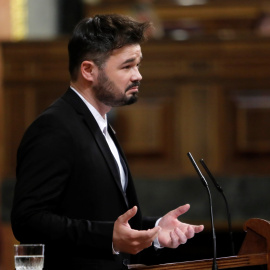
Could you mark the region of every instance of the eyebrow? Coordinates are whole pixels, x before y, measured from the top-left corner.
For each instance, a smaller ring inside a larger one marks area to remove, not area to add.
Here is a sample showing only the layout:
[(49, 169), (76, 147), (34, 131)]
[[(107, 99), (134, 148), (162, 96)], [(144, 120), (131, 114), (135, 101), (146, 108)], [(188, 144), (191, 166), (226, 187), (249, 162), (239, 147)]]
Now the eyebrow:
[[(124, 64), (131, 63), (135, 61), (137, 59), (135, 58), (132, 58), (128, 59), (121, 64)], [(141, 55), (140, 59), (140, 63), (141, 62), (143, 58)]]

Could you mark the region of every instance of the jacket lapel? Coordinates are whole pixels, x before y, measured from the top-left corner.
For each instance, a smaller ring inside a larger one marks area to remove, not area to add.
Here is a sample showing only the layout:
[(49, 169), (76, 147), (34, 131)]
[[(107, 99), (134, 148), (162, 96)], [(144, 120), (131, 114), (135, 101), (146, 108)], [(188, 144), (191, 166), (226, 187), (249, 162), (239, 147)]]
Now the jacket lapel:
[[(134, 184), (132, 178), (131, 172), (130, 172), (127, 160), (121, 147), (115, 135), (116, 133), (110, 125), (108, 125), (108, 129), (113, 140), (118, 150), (119, 154), (120, 155), (121, 155), (123, 159), (126, 164), (128, 177), (128, 182), (126, 190), (126, 195), (128, 198), (129, 202), (129, 206), (131, 207), (135, 205), (139, 206), (138, 200)], [(138, 209), (138, 213), (140, 210), (141, 209)], [(140, 216), (140, 214), (136, 215), (139, 216)]]
[[(114, 179), (123, 196), (126, 203), (127, 204), (127, 200), (122, 188), (121, 183), (119, 171), (114, 157), (110, 150), (110, 149), (95, 119), (85, 104), (81, 99), (72, 89), (68, 89), (68, 90), (62, 97), (65, 101), (69, 103), (83, 118), (91, 133), (92, 133), (95, 140), (100, 149), (109, 168), (110, 169)], [(117, 146), (118, 148), (118, 143)]]

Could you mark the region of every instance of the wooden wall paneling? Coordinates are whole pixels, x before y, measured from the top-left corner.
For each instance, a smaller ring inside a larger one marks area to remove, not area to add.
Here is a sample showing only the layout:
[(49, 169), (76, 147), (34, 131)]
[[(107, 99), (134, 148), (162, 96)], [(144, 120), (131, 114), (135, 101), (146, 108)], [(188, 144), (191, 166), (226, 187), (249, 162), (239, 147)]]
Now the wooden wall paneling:
[(0, 46), (0, 177), (3, 173), (4, 157), (4, 135), (4, 109), (3, 107), (4, 103), (4, 99), (3, 80), (3, 69), (2, 58), (3, 60), (2, 51), (2, 46)]
[(270, 153), (270, 124), (269, 120), (270, 116), (270, 95), (259, 95), (260, 91), (258, 91), (257, 95), (253, 96), (240, 96), (235, 103), (236, 117), (236, 143), (237, 151), (244, 153)]
[(165, 105), (161, 103), (156, 100), (148, 100), (144, 99), (144, 100), (137, 104), (132, 106), (126, 107), (121, 115), (119, 120), (121, 125), (122, 134), (121, 135), (123, 148), (125, 148), (126, 153), (131, 156), (134, 155), (162, 155), (166, 150), (164, 143), (163, 133), (164, 127), (164, 117), (166, 108), (164, 107)]
[[(220, 2), (214, 1), (207, 1), (207, 3), (203, 5), (195, 5), (185, 6), (173, 1), (157, 1), (150, 7), (151, 13), (155, 14), (152, 20), (154, 23), (157, 17), (159, 22), (155, 24), (157, 28), (161, 24), (166, 37), (175, 37), (174, 30), (183, 30), (189, 38), (197, 38), (202, 36), (206, 38), (217, 37), (224, 39), (251, 36), (256, 32), (256, 27), (258, 20), (262, 15), (268, 13), (269, 7), (266, 1), (245, 1), (245, 4), (241, 1)], [(136, 18), (136, 12), (134, 12), (134, 7), (135, 3), (126, 2), (112, 3), (111, 1), (107, 1), (95, 6), (86, 4), (84, 9), (86, 16), (94, 16), (95, 14), (112, 13), (128, 14)], [(137, 17), (140, 18), (140, 13)]]
[(268, 121), (270, 112), (267, 104), (269, 97), (269, 90), (262, 90), (254, 88), (249, 89), (247, 84), (245, 88), (242, 84), (242, 89), (228, 91), (224, 108), (226, 113), (224, 119), (226, 130), (226, 147), (222, 153), (223, 159), (223, 168), (220, 169), (220, 174), (236, 175), (234, 174), (247, 175), (253, 174), (260, 175), (267, 175), (270, 173), (269, 166), (270, 161), (269, 142), (269, 138), (268, 138), (270, 127)]
[(178, 149), (178, 158), (182, 165), (182, 169), (181, 174), (193, 174), (194, 170), (186, 154), (190, 151), (194, 157), (198, 162), (202, 157), (210, 168), (213, 173), (217, 173), (219, 170), (222, 163), (222, 149), (223, 145), (222, 136), (224, 132), (223, 113), (222, 105), (223, 101), (222, 89), (217, 85), (213, 84), (204, 84), (200, 86), (195, 84), (191, 84), (189, 85), (182, 85), (178, 92), (179, 107), (177, 115), (177, 122), (180, 123), (179, 128), (175, 129), (178, 140), (180, 143)]
[[(157, 3), (154, 5), (152, 5), (154, 10), (162, 21), (170, 21), (172, 20), (179, 21), (179, 18), (192, 18), (201, 20), (226, 19), (237, 19), (241, 18), (246, 20), (256, 18), (260, 13), (264, 6), (257, 4), (253, 2), (250, 2), (245, 5), (241, 3), (220, 4), (214, 3), (207, 5), (202, 5), (186, 6), (177, 4), (176, 2), (172, 3), (167, 2), (165, 3)], [(93, 16), (93, 14), (99, 14), (114, 13), (118, 13), (127, 14), (130, 10), (132, 6), (132, 3), (121, 3), (117, 4), (113, 3), (105, 3), (103, 4), (97, 5), (94, 7), (90, 5), (85, 4), (85, 12), (87, 16)]]
[(49, 106), (57, 99), (63, 95), (69, 87), (69, 83), (67, 79), (66, 81), (60, 82), (53, 82), (43, 83), (43, 84), (39, 86), (38, 85), (36, 90), (37, 94), (36, 99), (36, 108), (35, 117), (38, 115)]
[(206, 155), (207, 151), (205, 142), (206, 140), (206, 125), (207, 127), (206, 118), (207, 111), (206, 104), (206, 100), (207, 90), (203, 86), (201, 87), (197, 85), (189, 84), (191, 85), (182, 85), (181, 88), (180, 106), (181, 108), (179, 114), (181, 118), (181, 127), (179, 133), (178, 131), (181, 144), (180, 149), (181, 153), (182, 169), (182, 173), (187, 174), (195, 171), (191, 165), (187, 155), (188, 152), (191, 152), (195, 159), (201, 158)]
[(230, 144), (228, 138), (228, 130), (231, 123), (228, 119), (227, 112), (227, 97), (226, 92), (222, 84), (217, 82), (217, 84), (211, 89), (213, 98), (212, 101), (213, 104), (211, 112), (211, 124), (213, 129), (209, 133), (208, 141), (210, 142), (212, 141), (210, 156), (211, 163), (208, 162), (209, 168), (211, 165), (211, 170), (213, 174), (218, 175), (222, 174), (226, 174), (226, 169), (224, 166), (226, 157), (227, 149)]
[(5, 101), (4, 106), (4, 123), (5, 121), (4, 129), (5, 145), (4, 143), (5, 151), (5, 162), (3, 175), (6, 177), (14, 177), (15, 174), (17, 149), (24, 133), (27, 128), (42, 111), (46, 108), (57, 98), (64, 93), (67, 88), (64, 84), (59, 85), (55, 84), (51, 85), (39, 85), (41, 86), (30, 85), (26, 86), (22, 84), (18, 87), (10, 87), (5, 88), (4, 97)]
[(202, 157), (211, 169), (211, 173), (217, 174), (222, 166), (222, 161), (223, 157), (221, 153), (222, 153), (223, 143), (222, 138), (224, 131), (225, 133), (223, 119), (224, 115), (223, 108), (223, 90), (219, 84), (209, 85), (206, 98), (207, 102), (206, 115), (205, 114), (206, 120), (206, 133), (207, 153), (205, 157)]
[(157, 174), (164, 173), (164, 169), (167, 173), (166, 167), (171, 167), (172, 156), (173, 150), (172, 151), (173, 144), (171, 136), (173, 132), (172, 130), (173, 116), (172, 112), (173, 108), (173, 105), (171, 100), (165, 97), (162, 98), (154, 96), (150, 98), (148, 97), (140, 98), (139, 102), (131, 106), (115, 109), (115, 120), (113, 126), (114, 126), (124, 151), (130, 162), (134, 174), (138, 176), (148, 176), (153, 174), (153, 169)]
[(15, 238), (12, 231), (11, 227), (9, 223), (2, 223), (0, 228), (1, 238), (0, 247), (1, 251), (1, 255), (0, 260), (1, 258), (0, 264), (1, 270), (11, 270), (15, 269), (14, 262), (14, 244), (18, 244), (19, 243)]
[[(16, 155), (18, 146), (21, 139), (22, 133), (26, 127), (26, 122), (27, 112), (26, 105), (29, 105), (25, 101), (25, 92), (18, 88), (13, 89), (6, 89), (4, 94), (5, 100), (4, 108), (5, 112), (4, 117), (5, 125), (4, 123), (5, 151), (5, 157), (3, 177), (6, 178), (15, 176), (16, 159)], [(36, 106), (33, 102), (32, 106)], [(28, 111), (30, 110), (28, 107)]]
[(24, 113), (25, 120), (24, 123), (25, 124), (24, 128), (25, 129), (21, 131), (24, 132), (26, 128), (30, 125), (36, 116), (37, 110), (37, 104), (36, 99), (37, 93), (36, 89), (32, 86), (29, 86), (27, 87), (19, 89), (23, 92), (24, 99), (23, 100), (25, 110)]
[(4, 151), (5, 161), (3, 177), (8, 177), (15, 176), (16, 158), (17, 148), (25, 130), (37, 116), (40, 113), (67, 89), (69, 78), (67, 69), (68, 67), (66, 51), (67, 42), (63, 41), (55, 42), (33, 42), (3, 43), (3, 53), (4, 55), (2, 63), (3, 67), (3, 80), (2, 80), (4, 100), (4, 119), (5, 123), (4, 134), (4, 138), (6, 150)]
[(180, 169), (179, 170), (178, 174), (182, 174), (187, 170), (183, 169), (185, 168), (185, 158), (187, 157), (182, 146), (185, 145), (185, 138), (188, 130), (186, 130), (185, 131), (187, 118), (185, 117), (189, 112), (189, 107), (186, 103), (185, 97), (186, 97), (185, 91), (184, 87), (179, 86), (175, 88), (174, 105), (175, 103), (174, 110), (174, 114), (173, 133), (171, 134), (173, 139), (174, 144), (172, 150), (174, 154), (175, 166)]
[[(14, 81), (19, 82), (21, 81), (30, 83), (39, 82), (59, 82), (68, 81), (69, 78), (68, 73), (68, 68), (67, 41), (65, 40), (51, 42), (49, 41), (31, 42), (3, 43), (5, 57), (4, 61), (5, 82), (10, 82)], [(5, 61), (6, 58), (9, 61)]]
[(156, 11), (159, 17), (164, 21), (169, 20), (179, 20), (179, 18), (193, 18), (197, 20), (204, 20), (208, 21), (215, 20), (230, 20), (241, 19), (241, 18), (245, 20), (252, 19), (256, 18), (260, 12), (260, 6), (253, 4), (249, 4), (245, 5), (234, 3), (234, 5), (227, 5), (217, 4), (213, 3), (215, 4), (203, 5), (186, 6), (180, 5), (164, 4), (156, 7)]
[[(227, 42), (229, 43), (224, 42), (221, 46), (222, 52), (221, 60), (219, 63), (218, 76), (221, 78), (225, 78), (236, 79), (240, 81), (244, 79), (260, 80), (261, 79), (268, 78), (270, 74), (269, 67), (269, 61), (270, 53), (268, 44), (269, 40), (267, 39), (263, 39), (257, 40), (255, 39), (248, 42), (237, 41)], [(244, 81), (241, 82), (244, 83)]]

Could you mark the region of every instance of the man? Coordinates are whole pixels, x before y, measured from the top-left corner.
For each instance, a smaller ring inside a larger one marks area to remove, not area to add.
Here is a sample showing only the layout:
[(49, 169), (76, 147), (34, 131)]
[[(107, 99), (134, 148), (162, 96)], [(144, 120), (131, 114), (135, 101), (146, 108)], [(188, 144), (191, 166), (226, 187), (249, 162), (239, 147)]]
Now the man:
[(138, 23), (126, 17), (117, 15), (103, 15), (82, 20), (77, 26), (69, 43), (69, 68), (71, 79), (70, 87), (66, 93), (37, 118), (27, 130), (18, 149), (17, 164), (17, 180), (11, 219), (14, 235), (21, 243), (45, 243), (45, 270), (76, 269), (122, 269), (129, 263), (135, 263), (137, 256), (153, 245), (158, 249), (162, 247), (175, 248), (203, 230), (203, 226), (196, 226), (182, 223), (176, 218), (189, 209), (189, 205), (182, 206), (170, 212), (156, 222), (154, 218), (142, 218), (131, 175), (124, 155), (112, 129), (107, 123), (106, 115), (112, 107), (132, 104), (137, 100), (138, 90), (142, 77), (138, 70), (142, 57), (140, 44), (144, 41), (146, 33), (151, 25), (147, 23)]

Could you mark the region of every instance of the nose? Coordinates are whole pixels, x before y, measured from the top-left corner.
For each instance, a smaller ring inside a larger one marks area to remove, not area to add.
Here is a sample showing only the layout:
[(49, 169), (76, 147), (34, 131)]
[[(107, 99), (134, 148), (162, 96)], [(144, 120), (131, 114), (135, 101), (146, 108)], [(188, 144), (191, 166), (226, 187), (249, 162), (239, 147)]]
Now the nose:
[(133, 69), (135, 70), (134, 71), (131, 78), (132, 81), (138, 81), (142, 80), (142, 76), (140, 72), (139, 71), (138, 67), (137, 67)]

